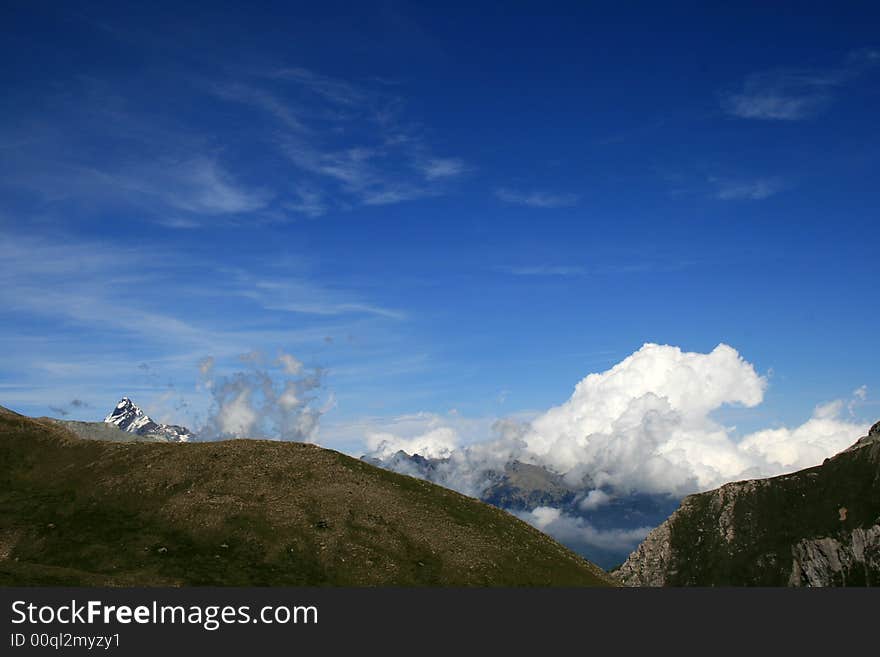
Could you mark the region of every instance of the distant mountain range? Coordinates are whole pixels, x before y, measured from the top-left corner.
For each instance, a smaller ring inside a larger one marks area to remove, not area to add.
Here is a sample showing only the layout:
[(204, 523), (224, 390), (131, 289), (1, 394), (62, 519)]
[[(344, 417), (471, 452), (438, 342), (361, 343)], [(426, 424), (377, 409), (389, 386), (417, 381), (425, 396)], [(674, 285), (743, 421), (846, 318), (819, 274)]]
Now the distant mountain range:
[(614, 574), (625, 584), (636, 586), (880, 586), (880, 421), (854, 445), (817, 466), (789, 474), (770, 478), (731, 483), (714, 490), (687, 497), (669, 518), (651, 533)]
[[(560, 475), (542, 466), (514, 460), (497, 469), (486, 469), (479, 476), (484, 485), (478, 496), (480, 500), (520, 516), (539, 507), (552, 507), (571, 519), (585, 521), (598, 532), (624, 532), (642, 529), (646, 532), (664, 521), (678, 506), (680, 498), (667, 495), (632, 492), (627, 494), (609, 494), (602, 504), (591, 505), (585, 502), (590, 491), (596, 489), (587, 480), (578, 486), (570, 484)], [(384, 460), (364, 455), (362, 459), (374, 465), (450, 487), (450, 481), (445, 468), (449, 459), (430, 458), (399, 451)], [(634, 541), (617, 545), (589, 543), (579, 539), (577, 532), (556, 537), (567, 546), (603, 568), (610, 568), (621, 565), (635, 545)]]

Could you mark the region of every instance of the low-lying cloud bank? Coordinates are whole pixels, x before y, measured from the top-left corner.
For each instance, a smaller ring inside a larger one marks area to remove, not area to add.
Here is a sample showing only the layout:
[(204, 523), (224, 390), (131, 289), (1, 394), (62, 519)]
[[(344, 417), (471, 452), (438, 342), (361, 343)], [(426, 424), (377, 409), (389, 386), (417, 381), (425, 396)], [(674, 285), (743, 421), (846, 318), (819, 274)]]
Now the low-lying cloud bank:
[(557, 508), (549, 507), (538, 507), (529, 511), (515, 512), (516, 516), (540, 530), (555, 537), (558, 541), (575, 548), (580, 546), (612, 552), (629, 552), (646, 537), (653, 527), (648, 526), (631, 528), (599, 529), (582, 517), (570, 515)]
[[(765, 429), (736, 439), (732, 430), (713, 419), (711, 413), (726, 405), (753, 407), (762, 402), (768, 381), (732, 347), (721, 343), (709, 353), (685, 352), (675, 346), (647, 344), (606, 372), (591, 374), (578, 383), (570, 399), (529, 421), (499, 420), (485, 441), (463, 446), (454, 426), (435, 426), (420, 435), (398, 435), (388, 432), (367, 435), (368, 456), (386, 460), (398, 450), (446, 460), (438, 465), (434, 478), (440, 483), (477, 497), (486, 485), (485, 471), (500, 468), (513, 459), (542, 466), (565, 477), (567, 484), (587, 490), (581, 503), (593, 508), (613, 496), (638, 492), (679, 496), (712, 488), (738, 479), (771, 476), (811, 466), (852, 444), (869, 426), (849, 418), (845, 401), (837, 401), (817, 407), (810, 418), (799, 427)], [(864, 388), (856, 394), (864, 398)]]

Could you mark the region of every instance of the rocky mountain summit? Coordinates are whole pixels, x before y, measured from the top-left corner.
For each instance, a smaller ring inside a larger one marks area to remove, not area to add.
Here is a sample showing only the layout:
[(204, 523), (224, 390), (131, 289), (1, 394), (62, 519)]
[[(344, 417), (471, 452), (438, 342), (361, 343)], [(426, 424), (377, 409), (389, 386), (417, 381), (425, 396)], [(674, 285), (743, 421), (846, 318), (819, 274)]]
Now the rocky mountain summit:
[(112, 411), (105, 417), (104, 422), (115, 426), (120, 430), (137, 435), (160, 439), (169, 442), (187, 442), (193, 438), (192, 433), (186, 427), (156, 423), (148, 416), (128, 397), (123, 397)]
[(633, 586), (742, 586), (827, 586), (880, 585), (880, 421), (857, 443), (816, 467), (773, 478), (735, 482), (707, 492), (688, 496), (668, 520), (652, 531), (614, 575), (625, 584)]

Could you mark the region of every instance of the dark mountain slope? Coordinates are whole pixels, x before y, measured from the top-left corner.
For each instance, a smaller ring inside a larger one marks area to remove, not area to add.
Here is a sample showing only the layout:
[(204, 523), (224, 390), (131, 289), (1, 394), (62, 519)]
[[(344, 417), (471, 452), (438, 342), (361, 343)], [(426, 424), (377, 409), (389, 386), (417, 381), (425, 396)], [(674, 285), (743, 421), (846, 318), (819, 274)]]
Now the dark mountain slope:
[(816, 467), (773, 478), (732, 483), (712, 491), (688, 496), (667, 521), (653, 531), (614, 574), (625, 584), (638, 586), (691, 585), (831, 586), (880, 585), (880, 423), (875, 424), (868, 435), (849, 448)]
[(500, 510), (426, 482), (379, 469), (336, 452), (307, 444), (249, 440), (181, 444), (84, 440), (53, 421), (33, 420), (0, 408), (0, 584), (145, 585), (393, 585), (485, 586), (606, 585), (612, 582), (604, 572), (526, 524)]

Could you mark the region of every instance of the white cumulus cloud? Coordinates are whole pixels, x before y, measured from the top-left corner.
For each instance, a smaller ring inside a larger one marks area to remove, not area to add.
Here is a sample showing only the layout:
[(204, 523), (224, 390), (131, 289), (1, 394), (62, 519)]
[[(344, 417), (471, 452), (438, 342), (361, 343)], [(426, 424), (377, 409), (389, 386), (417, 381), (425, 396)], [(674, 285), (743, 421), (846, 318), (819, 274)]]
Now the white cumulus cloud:
[(826, 458), (848, 447), (867, 430), (867, 426), (859, 427), (841, 417), (844, 406), (843, 400), (837, 400), (817, 407), (809, 420), (795, 429), (783, 428), (763, 430), (747, 435), (738, 445), (742, 451), (757, 458), (768, 470), (774, 474), (784, 471), (792, 471), (816, 465)]
[(481, 442), (456, 443), (454, 431), (442, 432), (445, 425), (435, 424), (428, 433), (403, 439), (391, 431), (368, 437), (367, 445), (377, 457), (400, 450), (425, 456), (441, 455), (449, 460), (436, 468), (435, 481), (472, 495), (479, 495), (488, 482), (485, 471), (503, 469), (504, 464), (514, 459), (543, 466), (564, 476), (570, 484), (590, 491), (580, 502), (587, 511), (608, 502), (611, 495), (637, 492), (680, 496), (744, 478), (771, 476), (814, 465), (850, 445), (869, 427), (843, 415), (847, 405), (843, 400), (818, 407), (807, 421), (794, 428), (771, 428), (739, 437), (712, 417), (713, 412), (725, 406), (755, 407), (763, 401), (767, 380), (733, 348), (721, 343), (709, 353), (686, 352), (675, 346), (648, 343), (605, 372), (590, 374), (577, 384), (569, 400), (527, 421), (497, 421)]
[(766, 381), (732, 347), (721, 344), (708, 354), (686, 352), (668, 345), (648, 344), (607, 371), (590, 375), (578, 383), (570, 399), (535, 419), (524, 437), (527, 452), (542, 463), (578, 481), (588, 473), (596, 485), (653, 492), (676, 492), (712, 484), (716, 480), (744, 471), (748, 465), (728, 439), (723, 428), (709, 418), (709, 413), (725, 404), (756, 405), (762, 401)]

